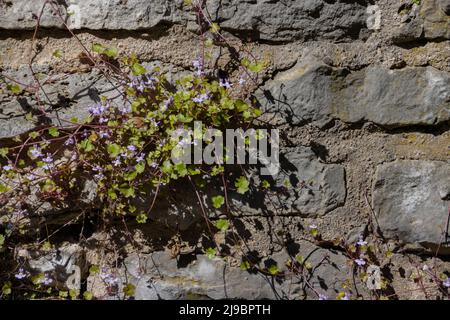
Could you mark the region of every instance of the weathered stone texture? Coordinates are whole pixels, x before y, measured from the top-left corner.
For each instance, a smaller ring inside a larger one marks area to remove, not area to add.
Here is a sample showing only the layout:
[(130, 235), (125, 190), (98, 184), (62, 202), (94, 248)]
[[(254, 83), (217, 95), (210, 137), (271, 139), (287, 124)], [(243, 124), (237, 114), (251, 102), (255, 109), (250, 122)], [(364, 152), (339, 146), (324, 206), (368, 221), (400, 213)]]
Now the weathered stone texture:
[(387, 237), (401, 240), (405, 243), (419, 243), (427, 246), (432, 245), (436, 246), (446, 241), (445, 236), (449, 211), (450, 199), (450, 163), (445, 162), (412, 161), (404, 160), (380, 165), (377, 170), (373, 190), (373, 205), (383, 234)]
[(407, 68), (399, 70), (390, 70), (375, 66), (364, 69), (360, 71), (350, 72), (344, 69), (337, 69), (320, 62), (306, 60), (301, 62), (298, 66), (277, 76), (274, 80), (268, 82), (257, 95), (259, 101), (262, 105), (264, 110), (274, 116), (273, 122), (282, 122), (297, 125), (309, 122), (313, 122), (320, 126), (325, 125), (334, 118), (347, 122), (369, 121), (383, 126), (394, 127), (417, 125), (431, 125), (450, 120), (450, 75), (431, 67), (421, 68)]
[[(290, 1), (286, 3), (279, 1), (243, 1), (233, 0), (231, 1), (208, 1), (209, 11), (216, 16), (222, 27), (232, 31), (247, 32), (256, 38), (264, 40), (282, 41), (298, 39), (304, 40), (321, 38), (337, 40), (357, 39), (361, 30), (366, 29), (366, 6), (360, 2), (332, 2), (320, 0)], [(130, 0), (126, 1), (114, 0), (103, 1), (91, 0), (68, 0), (66, 4), (58, 6), (62, 17), (67, 20), (68, 26), (73, 29), (110, 30), (130, 30), (149, 29), (162, 24), (184, 24), (195, 19), (194, 15), (183, 8), (183, 0), (156, 0), (151, 1), (143, 0)], [(35, 27), (36, 22), (35, 18), (39, 13), (44, 1), (13, 0), (4, 4), (0, 13), (0, 28), (11, 29), (31, 29)], [(41, 26), (46, 27), (64, 28), (64, 26), (56, 12), (52, 13), (49, 5), (41, 20)]]

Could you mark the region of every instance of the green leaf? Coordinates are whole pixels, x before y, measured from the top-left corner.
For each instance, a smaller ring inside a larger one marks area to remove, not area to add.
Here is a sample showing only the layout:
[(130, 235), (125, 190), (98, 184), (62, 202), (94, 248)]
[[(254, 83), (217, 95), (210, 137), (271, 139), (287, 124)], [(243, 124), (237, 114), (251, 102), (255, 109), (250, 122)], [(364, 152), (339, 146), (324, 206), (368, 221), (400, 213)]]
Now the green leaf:
[(224, 232), (224, 231), (228, 230), (229, 226), (229, 221), (225, 219), (219, 219), (217, 222), (216, 220), (215, 227), (218, 229)]
[(72, 289), (69, 290), (69, 295), (72, 300), (74, 300), (78, 297), (79, 293), (78, 290)]
[(56, 58), (62, 58), (63, 54), (63, 51), (60, 49), (58, 49), (53, 52), (53, 56)]
[(127, 181), (131, 181), (135, 180), (137, 176), (137, 172), (136, 171), (132, 171), (132, 172), (125, 173), (124, 176), (125, 180)]
[(3, 285), (2, 290), (2, 294), (6, 296), (11, 294), (12, 293), (12, 289), (11, 282), (7, 282)]
[(14, 95), (18, 95), (22, 93), (22, 90), (20, 86), (16, 84), (12, 84), (14, 85), (9, 85), (8, 88)]
[(32, 112), (28, 112), (25, 116), (25, 118), (27, 121), (31, 121), (33, 120), (33, 116)]
[(267, 269), (270, 274), (273, 275), (277, 275), (279, 272), (279, 270), (277, 266), (276, 265), (272, 265)]
[(263, 180), (262, 183), (262, 188), (266, 189), (270, 188), (270, 184), (267, 180)]
[(40, 135), (38, 132), (34, 131), (29, 133), (29, 136), (31, 139), (35, 139), (39, 137)]
[(84, 139), (80, 144), (80, 148), (85, 150), (85, 152), (90, 152), (94, 150), (95, 148), (95, 147), (90, 140), (91, 139)]
[(115, 200), (117, 199), (117, 195), (115, 191), (113, 189), (109, 189), (108, 192), (108, 196), (111, 200)]
[(238, 99), (240, 100), (235, 101), (235, 106), (238, 111), (241, 112), (247, 111), (249, 109), (249, 105), (242, 100)]
[(60, 134), (58, 129), (53, 127), (48, 129), (49, 134), (53, 137), (58, 137)]
[(2, 248), (2, 246), (3, 246), (5, 242), (5, 238), (4, 235), (0, 234), (0, 248)]
[(134, 295), (135, 293), (135, 291), (136, 287), (132, 284), (131, 283), (127, 284), (123, 289), (123, 294), (124, 292), (125, 296), (129, 296), (130, 297)]
[(104, 50), (103, 54), (104, 54), (110, 58), (114, 58), (118, 55), (118, 51), (117, 48), (111, 47)]
[(100, 268), (96, 265), (91, 265), (90, 269), (89, 267), (89, 272), (91, 275), (98, 274), (100, 272)]
[(7, 157), (9, 150), (7, 147), (3, 147), (5, 148), (0, 148), (0, 156), (3, 157)]
[(225, 200), (223, 196), (219, 195), (217, 196), (212, 197), (212, 201), (213, 205), (214, 208), (219, 209), (224, 204)]
[(4, 193), (10, 190), (9, 189), (7, 186), (6, 186), (0, 183), (0, 193)]
[(92, 292), (90, 291), (85, 291), (83, 294), (83, 298), (86, 300), (92, 300), (93, 296)]
[(217, 250), (214, 248), (209, 247), (209, 248), (206, 249), (205, 253), (209, 259), (214, 259), (217, 253)]
[(241, 269), (245, 271), (250, 269), (251, 267), (249, 262), (245, 260), (241, 262), (240, 267)]
[(142, 64), (136, 63), (132, 65), (132, 71), (133, 75), (138, 76), (140, 76), (146, 74), (147, 72), (146, 68), (141, 65)]
[(144, 173), (145, 167), (145, 162), (142, 161), (140, 162), (137, 164), (136, 163), (135, 169), (138, 174), (142, 173), (143, 171)]
[(96, 52), (94, 53), (102, 54), (105, 50), (104, 46), (100, 44), (96, 43), (95, 42), (92, 46), (92, 51)]
[(240, 176), (235, 182), (235, 187), (237, 188), (237, 192), (240, 194), (245, 194), (249, 189), (249, 182), (244, 176)]
[(119, 155), (121, 151), (121, 147), (118, 145), (114, 143), (107, 145), (107, 151), (111, 158), (115, 158)]
[(136, 216), (136, 220), (139, 224), (143, 224), (146, 223), (147, 219), (147, 215), (142, 213), (143, 214), (138, 214), (140, 215)]
[(175, 169), (179, 176), (182, 177), (186, 176), (188, 173), (188, 171), (185, 163), (180, 162), (175, 165)]
[(212, 23), (210, 26), (210, 30), (212, 33), (216, 33), (219, 32), (220, 28), (220, 26), (216, 23)]
[(135, 195), (135, 191), (134, 188), (128, 185), (122, 185), (119, 189), (120, 193), (127, 198), (136, 196)]

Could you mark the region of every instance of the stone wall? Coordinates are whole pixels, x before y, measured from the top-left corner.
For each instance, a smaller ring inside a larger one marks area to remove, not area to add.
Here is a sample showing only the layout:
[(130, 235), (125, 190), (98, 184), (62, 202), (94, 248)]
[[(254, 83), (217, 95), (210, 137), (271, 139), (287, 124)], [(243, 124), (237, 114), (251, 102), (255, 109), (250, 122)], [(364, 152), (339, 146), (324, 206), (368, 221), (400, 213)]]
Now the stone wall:
[[(279, 1), (257, 0), (207, 0), (207, 8), (231, 42), (248, 41), (252, 51), (257, 57), (269, 57), (271, 64), (254, 94), (263, 109), (265, 119), (282, 130), (282, 173), (273, 180), (280, 184), (289, 177), (294, 190), (275, 199), (254, 194), (245, 198), (232, 194), (233, 204), (239, 208), (239, 236), (245, 239), (248, 247), (258, 253), (260, 264), (276, 262), (282, 271), (290, 255), (306, 256), (315, 268), (309, 280), (317, 290), (333, 297), (343, 290), (341, 285), (352, 278), (353, 267), (340, 248), (311, 239), (309, 225), (316, 225), (323, 239), (340, 239), (353, 244), (361, 236), (375, 242), (382, 238), (382, 247), (393, 254), (379, 258), (380, 269), (389, 280), (392, 295), (402, 299), (425, 297), (409, 276), (425, 265), (444, 271), (450, 269), (447, 233), (450, 198), (450, 0), (422, 0), (420, 5), (410, 0), (299, 0)], [(144, 248), (138, 253), (128, 250), (120, 265), (118, 276), (129, 276), (137, 286), (136, 299), (215, 298), (317, 298), (303, 281), (277, 279), (240, 270), (238, 260), (207, 259), (202, 252), (201, 215), (195, 207), (195, 195), (181, 186), (178, 201), (187, 201), (185, 211), (168, 205), (157, 212), (152, 224), (133, 230)], [(3, 73), (24, 83), (32, 82), (29, 64), (42, 74), (49, 112), (63, 118), (86, 116), (88, 106), (101, 95), (114, 96), (111, 85), (80, 59), (81, 49), (57, 16), (49, 10), (44, 10), (38, 35), (39, 53), (31, 62), (33, 30), (44, 0), (0, 0), (0, 65)], [(178, 0), (58, 0), (65, 22), (88, 47), (96, 42), (117, 47), (122, 54), (134, 52), (147, 63), (158, 65), (172, 75), (192, 70), (192, 62), (200, 53), (195, 15)], [(111, 298), (100, 281), (86, 271), (90, 264), (104, 265), (116, 258), (109, 246), (110, 241), (124, 241), (123, 236), (94, 229), (84, 244), (77, 244), (68, 232), (58, 240), (59, 255), (38, 258), (26, 246), (17, 249), (19, 256), (25, 257), (36, 270), (53, 271), (56, 265), (80, 270), (69, 278), (74, 289), (87, 281), (97, 298)], [(0, 91), (0, 144), (7, 145), (13, 136), (25, 133), (37, 125), (25, 119), (27, 113), (37, 114), (35, 96), (25, 93), (19, 97), (12, 96)], [(215, 56), (223, 67), (230, 58), (225, 49), (217, 48)], [(231, 235), (223, 236), (232, 257), (238, 246)], [(362, 297), (370, 297), (370, 291), (362, 279), (356, 285)], [(48, 217), (48, 224), (61, 225), (60, 215), (71, 215), (66, 208), (57, 218)], [(52, 54), (57, 50), (63, 52), (63, 63)], [(300, 188), (300, 181), (310, 181), (311, 188)], [(37, 124), (45, 123), (46, 119), (39, 118)]]

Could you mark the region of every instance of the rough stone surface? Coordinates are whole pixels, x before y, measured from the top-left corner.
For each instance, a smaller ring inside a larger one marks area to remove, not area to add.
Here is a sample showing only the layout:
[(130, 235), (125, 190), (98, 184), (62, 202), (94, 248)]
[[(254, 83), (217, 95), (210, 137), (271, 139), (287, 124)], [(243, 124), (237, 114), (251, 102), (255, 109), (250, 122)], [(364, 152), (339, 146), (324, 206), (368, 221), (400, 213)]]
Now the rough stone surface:
[[(178, 1), (158, 0), (149, 2), (145, 0), (129, 0), (125, 2), (118, 0), (97, 1), (97, 0), (70, 0), (64, 2), (64, 5), (54, 6), (47, 5), (41, 20), (41, 26), (48, 27), (65, 28), (56, 10), (57, 7), (62, 17), (67, 20), (68, 26), (73, 29), (82, 29), (84, 28), (93, 30), (106, 29), (118, 30), (119, 29), (129, 30), (144, 29), (149, 29), (155, 26), (166, 22), (171, 23), (179, 22), (182, 17), (181, 5), (183, 1)], [(30, 1), (22, 0), (13, 0), (2, 4), (2, 9), (0, 12), (0, 27), (7, 29), (33, 29), (36, 24), (36, 18), (41, 11), (45, 0)]]
[(450, 39), (450, 6), (447, 1), (441, 0), (423, 0), (420, 6), (414, 4), (410, 9), (406, 8), (399, 13), (403, 16), (403, 24), (394, 30), (393, 40), (397, 43), (401, 43), (415, 41), (423, 39), (432, 40)]
[[(321, 216), (344, 204), (346, 196), (345, 171), (342, 165), (322, 163), (310, 147), (297, 147), (295, 148), (283, 148), (280, 152), (280, 172), (275, 176), (263, 176), (259, 179), (267, 179), (272, 182), (274, 189), (279, 191), (275, 196), (265, 195), (265, 200), (261, 201), (260, 197), (256, 194), (251, 193), (243, 197), (235, 193), (230, 195), (234, 205), (242, 212), (249, 214), (288, 215), (297, 215), (307, 217)], [(285, 188), (286, 192), (279, 192)]]
[[(69, 121), (73, 118), (77, 118), (80, 120), (86, 119), (89, 114), (88, 110), (90, 106), (100, 101), (100, 96), (106, 96), (111, 98), (117, 96), (117, 92), (114, 88), (114, 84), (103, 78), (97, 73), (82, 73), (80, 74), (62, 74), (46, 75), (44, 78), (39, 80), (43, 83), (43, 88), (36, 95), (26, 92), (18, 96), (11, 96), (6, 93), (0, 93), (0, 138), (6, 138), (21, 134), (31, 130), (41, 125), (52, 123), (59, 126), (67, 126)], [(19, 82), (32, 86), (35, 82), (28, 67), (24, 67), (19, 70), (11, 70), (4, 73)], [(38, 76), (48, 71), (48, 67), (42, 67), (34, 71)], [(27, 120), (25, 117), (30, 112), (33, 116), (33, 120)]]
[[(305, 283), (300, 281), (284, 281), (280, 279), (274, 281), (273, 277), (259, 273), (244, 271), (238, 267), (230, 266), (220, 258), (209, 259), (206, 255), (197, 255), (193, 261), (184, 267), (166, 251), (159, 251), (146, 255), (131, 255), (126, 258), (119, 274), (123, 279), (127, 279), (136, 286), (135, 298), (141, 300), (174, 299), (287, 299), (304, 298), (307, 293), (312, 294), (311, 289), (306, 287)], [(345, 257), (338, 253), (328, 252), (313, 245), (303, 242), (300, 251), (315, 268), (308, 278), (309, 285), (319, 292), (333, 297), (337, 295), (343, 283), (347, 280), (351, 273)], [(270, 261), (261, 262), (261, 269), (276, 264), (281, 272), (287, 271), (285, 264), (290, 257), (284, 252), (280, 252), (273, 255)], [(96, 295), (103, 298), (108, 295), (104, 290), (95, 290)], [(93, 284), (95, 276), (91, 276), (88, 281)]]
[(211, 11), (215, 13), (224, 28), (239, 32), (246, 31), (253, 37), (265, 40), (285, 41), (296, 39), (308, 40), (321, 38), (339, 40), (358, 39), (361, 31), (366, 29), (366, 1), (334, 2), (319, 0), (293, 1), (286, 2), (257, 0), (251, 1), (227, 0), (229, 1), (212, 1), (210, 5)]
[[(259, 39), (264, 40), (283, 41), (297, 39), (305, 40), (319, 38), (338, 40), (346, 40), (358, 38), (361, 30), (366, 29), (366, 8), (365, 1), (351, 2), (332, 2), (320, 0), (292, 1), (287, 3), (267, 1), (244, 1), (233, 0), (229, 1), (210, 1), (209, 6), (210, 11), (216, 15), (223, 28), (233, 31), (246, 32)], [(125, 2), (118, 0), (99, 1), (93, 0), (85, 1), (71, 0), (59, 6), (60, 13), (67, 20), (69, 28), (99, 30), (103, 29), (118, 30), (122, 29), (127, 30), (149, 29), (162, 24), (185, 24), (190, 20), (194, 20), (193, 14), (183, 10), (182, 0), (175, 1), (161, 0), (154, 1), (138, 0), (129, 0)], [(11, 29), (33, 29), (37, 21), (34, 17), (38, 15), (45, 0), (33, 1), (15, 0), (6, 2), (0, 12), (0, 28)], [(57, 15), (50, 7), (44, 13), (40, 24), (44, 27), (64, 27)]]
[(418, 243), (428, 246), (432, 245), (436, 246), (445, 241), (446, 224), (448, 219), (450, 201), (450, 164), (446, 162), (406, 161), (399, 161), (382, 165), (378, 167), (374, 184), (373, 206), (378, 218), (381, 230), (386, 237), (398, 239), (406, 243)]
[(306, 60), (290, 70), (281, 73), (273, 80), (268, 82), (257, 96), (265, 111), (272, 115), (274, 119), (268, 118), (276, 123), (284, 122), (296, 125), (309, 122), (313, 122), (320, 126), (326, 125), (331, 119), (336, 118), (348, 122), (370, 121), (383, 126), (396, 127), (411, 125), (430, 125), (440, 123), (450, 119), (450, 93), (448, 89), (450, 82), (450, 75), (430, 67), (424, 68), (407, 68), (399, 70), (390, 70), (375, 66), (366, 68), (360, 71), (350, 72), (344, 69), (337, 69), (320, 62), (313, 62)]
[(50, 249), (45, 252), (42, 251), (24, 248), (16, 248), (17, 255), (24, 269), (31, 272), (32, 274), (43, 273), (49, 278), (53, 280), (51, 285), (69, 289), (80, 290), (81, 286), (81, 277), (86, 268), (83, 249), (77, 244), (64, 243), (55, 249)]

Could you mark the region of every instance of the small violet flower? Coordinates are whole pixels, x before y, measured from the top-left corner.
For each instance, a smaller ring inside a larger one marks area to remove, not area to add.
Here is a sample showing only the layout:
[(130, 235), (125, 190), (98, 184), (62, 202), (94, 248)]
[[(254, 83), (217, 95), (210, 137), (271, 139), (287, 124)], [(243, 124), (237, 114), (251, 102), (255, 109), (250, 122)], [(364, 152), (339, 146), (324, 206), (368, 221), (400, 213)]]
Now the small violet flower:
[(112, 162), (114, 166), (120, 166), (121, 164), (121, 162), (120, 157), (118, 157)]
[(340, 299), (342, 300), (350, 300), (350, 294), (346, 292), (345, 292), (344, 296)]
[(354, 260), (355, 262), (358, 266), (362, 266), (366, 264), (366, 262), (363, 257), (363, 256), (362, 254), (359, 258)]
[(22, 268), (19, 268), (19, 269), (18, 273), (15, 274), (15, 278), (20, 280), (26, 278), (30, 275), (30, 273)]
[(206, 100), (209, 99), (209, 95), (207, 93), (203, 93), (205, 94), (202, 94), (192, 99), (193, 102), (198, 103), (202, 103)]
[(319, 300), (328, 300), (328, 296), (323, 294), (319, 294)]
[(368, 244), (367, 241), (364, 240), (362, 236), (360, 236), (359, 241), (358, 240), (357, 245), (362, 246), (364, 246)]
[(46, 157), (42, 159), (43, 162), (48, 163), (52, 163), (53, 161), (52, 155), (49, 153), (47, 153)]
[(220, 79), (219, 84), (222, 88), (223, 87), (227, 89), (229, 89), (233, 86), (232, 85), (228, 80), (224, 79)]
[(132, 145), (129, 145), (127, 148), (128, 150), (134, 153), (137, 149), (136, 146)]
[(447, 278), (447, 279), (443, 281), (442, 285), (447, 288), (450, 288), (450, 277)]
[(49, 285), (54, 281), (46, 274), (44, 274), (44, 277), (38, 280), (40, 281), (38, 281), (40, 284)]
[(74, 143), (74, 139), (71, 137), (70, 137), (65, 141), (64, 145), (68, 146), (69, 145), (73, 145)]
[(144, 161), (144, 154), (139, 154), (137, 158), (136, 159), (136, 160), (138, 163)]
[(35, 158), (42, 157), (43, 155), (40, 148), (36, 146), (30, 151), (32, 156), (33, 157)]

